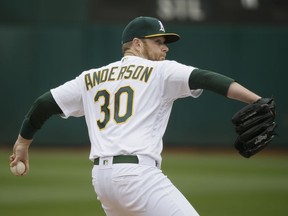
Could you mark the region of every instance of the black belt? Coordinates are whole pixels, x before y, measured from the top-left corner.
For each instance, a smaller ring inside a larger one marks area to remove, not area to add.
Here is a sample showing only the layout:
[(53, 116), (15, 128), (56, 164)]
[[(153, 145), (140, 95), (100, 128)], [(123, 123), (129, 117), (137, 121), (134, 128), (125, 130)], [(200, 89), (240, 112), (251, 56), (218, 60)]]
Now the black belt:
[[(113, 159), (113, 164), (122, 163), (133, 163), (138, 164), (139, 162), (138, 157), (134, 155), (121, 155), (117, 156), (114, 156)], [(94, 165), (99, 165), (99, 158), (95, 158), (97, 159), (94, 159)]]

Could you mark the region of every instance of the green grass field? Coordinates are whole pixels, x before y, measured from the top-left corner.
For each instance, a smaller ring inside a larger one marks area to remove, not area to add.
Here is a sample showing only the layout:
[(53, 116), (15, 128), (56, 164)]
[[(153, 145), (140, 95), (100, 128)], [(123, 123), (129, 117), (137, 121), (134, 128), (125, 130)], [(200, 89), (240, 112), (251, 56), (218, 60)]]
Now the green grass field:
[[(235, 152), (230, 153), (208, 152), (203, 151), (195, 153), (163, 153), (163, 171), (182, 192), (202, 216), (284, 216), (288, 215), (288, 155), (282, 154), (260, 154), (250, 159), (244, 159)], [(11, 151), (5, 150), (0, 150), (0, 216), (16, 216), (20, 215), (27, 216), (52, 216), (83, 216), (90, 215), (101, 216), (105, 215), (97, 199), (92, 186), (90, 176), (92, 164), (88, 159), (88, 150), (73, 150), (69, 149), (49, 150), (30, 149), (30, 173), (25, 177), (15, 177), (10, 173), (8, 157)]]

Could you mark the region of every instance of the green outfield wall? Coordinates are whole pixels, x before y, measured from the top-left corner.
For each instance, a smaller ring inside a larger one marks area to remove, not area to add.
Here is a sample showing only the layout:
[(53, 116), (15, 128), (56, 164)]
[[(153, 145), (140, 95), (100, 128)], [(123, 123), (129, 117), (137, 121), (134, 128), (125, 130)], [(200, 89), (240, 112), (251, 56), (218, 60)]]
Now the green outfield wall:
[[(16, 138), (23, 118), (36, 97), (48, 90), (72, 79), (85, 70), (98, 67), (121, 58), (121, 32), (126, 23), (108, 24), (98, 24), (86, 22), (83, 14), (73, 15), (81, 17), (74, 22), (66, 22), (63, 17), (62, 22), (42, 20), (35, 22), (30, 21), (30, 17), (0, 24), (0, 41), (1, 105), (0, 144), (12, 145)], [(170, 51), (167, 58), (197, 67), (222, 73), (234, 78), (247, 87), (265, 97), (273, 96), (277, 104), (277, 119), (279, 136), (273, 142), (274, 147), (284, 147), (288, 145), (288, 100), (286, 87), (288, 79), (287, 69), (288, 53), (288, 26), (262, 26), (202, 25), (187, 24), (170, 24), (166, 26), (166, 30), (176, 31), (182, 36), (180, 42), (169, 45)], [(229, 100), (212, 92), (204, 92), (202, 96), (197, 99), (188, 98), (176, 100), (164, 139), (167, 144), (172, 145), (209, 146), (220, 145), (225, 146), (232, 145), (235, 138), (233, 126), (230, 119), (234, 112), (241, 108), (243, 104), (239, 102)], [(89, 144), (88, 136), (84, 118), (71, 118), (64, 120), (59, 117), (52, 117), (43, 127), (35, 139), (36, 145), (69, 145), (73, 146)]]

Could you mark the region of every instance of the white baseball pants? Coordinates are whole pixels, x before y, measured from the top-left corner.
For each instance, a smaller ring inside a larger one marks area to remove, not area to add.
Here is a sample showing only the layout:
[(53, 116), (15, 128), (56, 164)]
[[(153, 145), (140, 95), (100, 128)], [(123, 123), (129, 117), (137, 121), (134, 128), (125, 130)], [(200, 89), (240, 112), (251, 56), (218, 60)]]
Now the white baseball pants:
[(128, 163), (116, 164), (112, 164), (113, 158), (111, 157), (100, 158), (99, 165), (94, 165), (92, 172), (93, 186), (98, 198), (101, 202), (103, 208), (107, 216), (200, 216), (182, 194), (161, 171), (160, 169), (155, 166), (155, 161), (141, 156), (143, 158), (139, 162), (139, 164)]

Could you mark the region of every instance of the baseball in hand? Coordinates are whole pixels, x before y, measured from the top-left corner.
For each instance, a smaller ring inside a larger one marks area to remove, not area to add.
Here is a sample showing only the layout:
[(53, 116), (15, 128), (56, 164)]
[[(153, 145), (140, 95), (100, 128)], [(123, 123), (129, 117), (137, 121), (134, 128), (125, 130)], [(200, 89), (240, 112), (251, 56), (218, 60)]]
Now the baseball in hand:
[(26, 168), (24, 163), (21, 161), (19, 161), (18, 164), (12, 167), (10, 167), (10, 169), (13, 174), (19, 176), (17, 175), (22, 175), (24, 173), (25, 169)]

